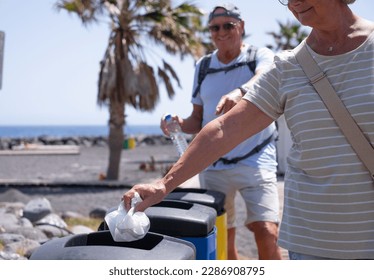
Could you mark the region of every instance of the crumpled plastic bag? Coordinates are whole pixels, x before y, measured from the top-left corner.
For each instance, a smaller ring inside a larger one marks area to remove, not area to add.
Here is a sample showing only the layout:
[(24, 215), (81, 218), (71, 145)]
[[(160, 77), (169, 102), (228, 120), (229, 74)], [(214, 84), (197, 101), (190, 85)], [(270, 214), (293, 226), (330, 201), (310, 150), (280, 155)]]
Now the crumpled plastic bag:
[(117, 209), (113, 211), (108, 213), (104, 218), (109, 228), (111, 234), (115, 242), (128, 242), (138, 240), (142, 238), (146, 235), (149, 230), (150, 226), (150, 221), (144, 212), (135, 212), (134, 214), (136, 204), (142, 201), (139, 194), (135, 192), (135, 195), (131, 202), (131, 209), (127, 212), (122, 201)]

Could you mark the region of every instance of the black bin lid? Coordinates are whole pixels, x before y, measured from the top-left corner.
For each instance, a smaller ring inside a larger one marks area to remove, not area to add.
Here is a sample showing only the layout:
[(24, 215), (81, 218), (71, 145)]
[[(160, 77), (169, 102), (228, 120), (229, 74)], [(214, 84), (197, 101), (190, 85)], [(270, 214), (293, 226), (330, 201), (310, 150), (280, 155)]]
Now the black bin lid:
[(166, 199), (171, 200), (178, 200), (201, 204), (214, 208), (216, 211), (218, 216), (222, 215), (225, 211), (224, 207), (225, 199), (225, 194), (221, 192), (217, 191), (198, 188), (176, 188), (173, 192), (169, 193), (166, 197)]
[(203, 205), (177, 200), (165, 200), (146, 209), (145, 213), (150, 220), (150, 231), (175, 237), (205, 237), (213, 230), (215, 223), (217, 214), (214, 208)]
[(169, 236), (164, 236), (156, 233), (148, 232), (145, 237), (139, 240), (130, 242), (115, 242), (112, 238), (111, 234), (108, 230), (86, 234), (80, 234), (53, 239), (45, 243), (36, 249), (32, 254), (30, 260), (146, 260), (164, 259), (171, 260), (183, 260), (196, 258), (196, 250), (195, 245), (184, 240)]

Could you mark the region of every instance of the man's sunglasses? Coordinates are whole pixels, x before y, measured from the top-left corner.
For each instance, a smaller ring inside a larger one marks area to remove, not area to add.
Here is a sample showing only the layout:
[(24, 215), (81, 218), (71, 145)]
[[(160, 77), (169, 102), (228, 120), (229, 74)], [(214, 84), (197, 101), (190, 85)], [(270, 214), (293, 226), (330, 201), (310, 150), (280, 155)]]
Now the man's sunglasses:
[(230, 22), (226, 22), (228, 23), (225, 23), (221, 25), (211, 25), (209, 26), (209, 30), (212, 32), (218, 32), (222, 26), (223, 30), (228, 31), (232, 30), (236, 27), (238, 23)]
[(291, 1), (285, 0), (278, 0), (282, 5), (287, 6), (289, 5), (287, 4)]

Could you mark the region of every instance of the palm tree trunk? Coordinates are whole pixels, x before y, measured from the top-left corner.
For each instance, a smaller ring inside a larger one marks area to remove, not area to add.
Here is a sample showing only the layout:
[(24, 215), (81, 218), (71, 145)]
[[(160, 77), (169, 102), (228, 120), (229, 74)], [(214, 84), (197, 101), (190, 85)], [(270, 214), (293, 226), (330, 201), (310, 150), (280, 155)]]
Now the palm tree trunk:
[(123, 128), (125, 124), (124, 113), (124, 104), (116, 102), (110, 102), (110, 109), (109, 132), (108, 144), (109, 148), (109, 162), (106, 179), (109, 180), (118, 180), (119, 176), (119, 170), (121, 158), (121, 154), (123, 146), (124, 137)]

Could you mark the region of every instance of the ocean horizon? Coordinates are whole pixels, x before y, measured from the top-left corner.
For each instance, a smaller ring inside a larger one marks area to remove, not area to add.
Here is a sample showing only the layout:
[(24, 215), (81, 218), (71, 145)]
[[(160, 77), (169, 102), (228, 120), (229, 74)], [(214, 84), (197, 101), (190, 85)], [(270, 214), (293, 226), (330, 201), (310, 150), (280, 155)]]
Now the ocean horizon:
[[(24, 138), (45, 136), (56, 137), (61, 137), (84, 136), (90, 137), (97, 136), (107, 136), (109, 132), (109, 127), (105, 125), (8, 125), (0, 125), (0, 138)], [(149, 135), (161, 135), (163, 134), (159, 126), (160, 125), (126, 125), (124, 128), (124, 132), (126, 136)]]

